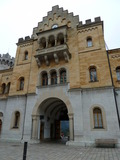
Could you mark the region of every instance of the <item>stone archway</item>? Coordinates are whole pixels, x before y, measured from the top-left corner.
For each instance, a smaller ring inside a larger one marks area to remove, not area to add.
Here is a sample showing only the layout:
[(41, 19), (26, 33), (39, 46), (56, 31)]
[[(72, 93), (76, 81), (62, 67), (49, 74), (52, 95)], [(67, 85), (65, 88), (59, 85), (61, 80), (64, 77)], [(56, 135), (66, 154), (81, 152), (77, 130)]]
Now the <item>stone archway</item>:
[[(73, 112), (72, 107), (68, 99), (68, 97), (62, 94), (55, 93), (53, 92), (55, 94), (46, 94), (45, 96), (41, 96), (39, 100), (37, 102), (33, 110), (32, 115), (32, 139), (37, 140), (41, 138), (42, 137), (41, 134), (43, 134), (42, 131), (44, 127), (44, 131), (44, 136), (50, 138), (50, 134), (52, 138), (52, 124), (56, 123), (55, 122), (55, 120), (59, 120), (60, 118), (60, 114), (65, 111), (67, 110), (67, 114), (69, 122), (69, 139), (72, 140), (74, 139), (74, 134), (73, 136), (74, 131), (73, 124)], [(42, 123), (42, 127), (41, 125)], [(55, 137), (54, 135), (53, 137)]]

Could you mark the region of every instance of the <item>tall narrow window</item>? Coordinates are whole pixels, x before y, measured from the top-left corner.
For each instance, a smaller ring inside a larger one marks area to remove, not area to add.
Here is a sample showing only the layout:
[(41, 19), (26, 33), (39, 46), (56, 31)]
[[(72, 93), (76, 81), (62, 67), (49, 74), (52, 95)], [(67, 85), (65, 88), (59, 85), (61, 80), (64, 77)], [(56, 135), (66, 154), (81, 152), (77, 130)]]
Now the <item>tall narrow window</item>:
[(42, 86), (44, 86), (48, 85), (48, 78), (47, 73), (43, 73), (42, 76)]
[(103, 124), (102, 115), (101, 109), (97, 108), (94, 108), (93, 112), (94, 120), (94, 128), (103, 128)]
[(92, 38), (87, 38), (87, 47), (91, 47), (93, 45), (92, 42)]
[(51, 85), (57, 84), (57, 73), (55, 71), (51, 73)]
[(25, 51), (24, 56), (24, 60), (28, 60), (28, 51)]
[(19, 126), (20, 116), (20, 112), (16, 111), (18, 112), (15, 112), (14, 127), (14, 128), (18, 128)]
[(2, 94), (5, 94), (6, 86), (6, 84), (4, 82), (2, 85)]
[(65, 70), (61, 70), (60, 73), (60, 83), (66, 83), (66, 71)]
[(97, 81), (97, 77), (96, 68), (94, 67), (90, 67), (89, 71), (90, 73), (90, 81), (93, 82)]
[(19, 90), (23, 90), (24, 88), (24, 77), (21, 77), (19, 80)]
[(117, 80), (120, 81), (120, 66), (116, 68)]

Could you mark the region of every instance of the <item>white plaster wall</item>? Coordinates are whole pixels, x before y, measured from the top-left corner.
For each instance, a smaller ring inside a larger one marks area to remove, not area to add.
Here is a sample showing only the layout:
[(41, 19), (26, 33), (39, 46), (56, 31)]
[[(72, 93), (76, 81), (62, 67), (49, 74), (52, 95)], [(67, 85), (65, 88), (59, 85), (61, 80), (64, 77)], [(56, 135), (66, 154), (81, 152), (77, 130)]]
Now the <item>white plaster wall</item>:
[[(119, 128), (118, 121), (115, 104), (113, 93), (112, 89), (100, 89), (102, 90), (84, 91), (83, 93), (83, 97), (82, 95), (83, 101), (83, 119), (84, 131), (84, 135), (85, 141), (93, 141), (97, 138), (120, 138), (119, 133)], [(96, 131), (91, 129), (90, 120), (90, 107), (94, 106), (92, 105), (101, 106), (104, 108), (106, 116), (107, 126), (107, 130), (102, 131), (96, 130)]]
[(23, 140), (25, 141), (26, 140), (30, 141), (29, 140), (31, 139), (32, 125), (32, 112), (34, 107), (37, 100), (37, 95), (33, 94), (29, 95), (28, 94), (27, 99), (26, 112), (25, 117), (24, 132)]
[[(25, 98), (24, 96), (20, 96), (18, 97), (14, 97), (8, 98), (6, 105), (6, 109), (4, 115), (4, 119), (2, 132), (1, 139), (4, 140), (11, 140), (9, 141), (13, 140), (16, 141), (14, 140), (20, 141), (22, 139), (23, 123), (24, 112), (25, 104)], [(11, 125), (12, 117), (12, 113), (16, 111), (19, 111), (20, 113), (20, 122), (19, 129), (13, 129)]]

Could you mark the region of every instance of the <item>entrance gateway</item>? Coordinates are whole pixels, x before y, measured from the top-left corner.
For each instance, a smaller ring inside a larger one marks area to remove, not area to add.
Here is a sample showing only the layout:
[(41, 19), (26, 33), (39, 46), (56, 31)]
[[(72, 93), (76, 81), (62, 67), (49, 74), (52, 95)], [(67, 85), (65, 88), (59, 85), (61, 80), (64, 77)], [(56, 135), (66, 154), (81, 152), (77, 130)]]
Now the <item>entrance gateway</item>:
[(73, 115), (68, 113), (68, 109), (66, 105), (61, 99), (57, 98), (47, 98), (40, 104), (37, 110), (36, 115), (33, 115), (32, 118), (32, 139), (37, 139), (41, 141), (44, 140), (48, 139), (53, 140), (63, 139), (67, 141), (68, 139), (73, 140)]

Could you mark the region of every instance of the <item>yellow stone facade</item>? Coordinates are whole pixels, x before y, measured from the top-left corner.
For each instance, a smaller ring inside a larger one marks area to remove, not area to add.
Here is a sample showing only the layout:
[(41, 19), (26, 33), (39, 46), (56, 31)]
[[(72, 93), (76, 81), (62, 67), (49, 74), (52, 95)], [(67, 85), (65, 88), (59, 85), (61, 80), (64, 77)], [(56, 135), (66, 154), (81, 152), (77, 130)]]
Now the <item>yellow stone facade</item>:
[[(0, 100), (23, 96), (29, 97), (29, 95), (38, 95), (37, 91), (39, 90), (40, 94), (37, 98), (32, 110), (30, 117), (33, 117), (32, 121), (34, 125), (32, 132), (34, 136), (32, 137), (36, 137), (37, 129), (35, 126), (37, 126), (37, 119), (38, 113), (36, 113), (41, 105), (43, 99), (47, 99), (52, 95), (62, 99), (67, 106), (68, 103), (68, 112), (70, 123), (70, 130), (71, 140), (77, 140), (73, 137), (78, 136), (77, 129), (75, 131), (73, 136), (73, 118), (75, 119), (75, 124), (77, 128), (77, 118), (73, 116), (78, 114), (77, 113), (74, 108), (74, 99), (72, 102), (72, 92), (76, 91), (74, 95), (78, 95), (77, 91), (81, 91), (80, 96), (82, 97), (83, 92), (87, 90), (92, 92), (96, 91), (101, 90), (106, 93), (106, 89), (114, 89), (120, 90), (120, 80), (117, 76), (116, 69), (120, 67), (120, 49), (106, 50), (105, 42), (104, 40), (103, 21), (101, 21), (100, 17), (95, 18), (94, 22), (91, 22), (91, 20), (86, 20), (85, 24), (79, 21), (79, 16), (74, 16), (73, 13), (68, 13), (68, 11), (58, 7), (59, 6), (54, 6), (50, 12), (44, 17), (42, 22), (39, 22), (37, 27), (33, 28), (33, 33), (31, 37), (27, 36), (25, 39), (21, 38), (18, 40), (16, 53), (15, 62), (13, 67), (5, 70), (0, 70)], [(67, 69), (66, 70), (67, 97), (64, 92), (60, 87), (60, 76), (59, 71), (63, 68)], [(60, 88), (51, 90), (50, 74), (52, 70), (57, 70), (57, 84), (54, 84), (55, 86)], [(88, 109), (87, 116), (90, 111), (90, 117), (92, 116), (90, 122), (90, 126), (94, 126), (93, 123), (93, 109), (96, 104), (102, 103), (103, 99), (96, 98), (95, 103)], [(99, 104), (104, 112), (105, 131), (109, 133), (109, 129), (106, 118), (110, 119), (106, 115), (107, 108), (108, 102), (105, 102), (106, 108), (104, 108), (103, 104)], [(41, 76), (43, 72), (48, 72), (48, 86), (42, 86), (42, 78)], [(3, 84), (7, 84), (10, 83), (10, 88), (9, 92), (3, 93)], [(91, 80), (90, 69), (94, 72), (95, 70), (95, 80)], [(22, 77), (24, 82), (22, 89), (19, 89), (20, 85), (19, 81)], [(80, 138), (83, 133), (82, 126), (79, 130)], [(114, 93), (110, 91), (112, 98), (114, 99)], [(82, 120), (82, 108), (79, 116)], [(84, 105), (81, 98), (80, 100), (81, 106)], [(102, 98), (102, 93), (98, 93), (98, 98), (100, 94)], [(111, 102), (114, 107), (114, 100)], [(48, 93), (44, 88), (44, 87), (48, 89)], [(120, 110), (119, 102), (118, 101), (119, 110)], [(95, 94), (92, 99), (95, 99)], [(29, 100), (24, 103), (29, 103)], [(95, 130), (92, 127), (91, 131)], [(22, 136), (24, 138), (24, 132)], [(104, 99), (106, 100), (109, 96)], [(117, 117), (117, 114), (114, 116)], [(116, 114), (116, 108), (115, 111)], [(118, 119), (119, 122), (119, 116)]]

